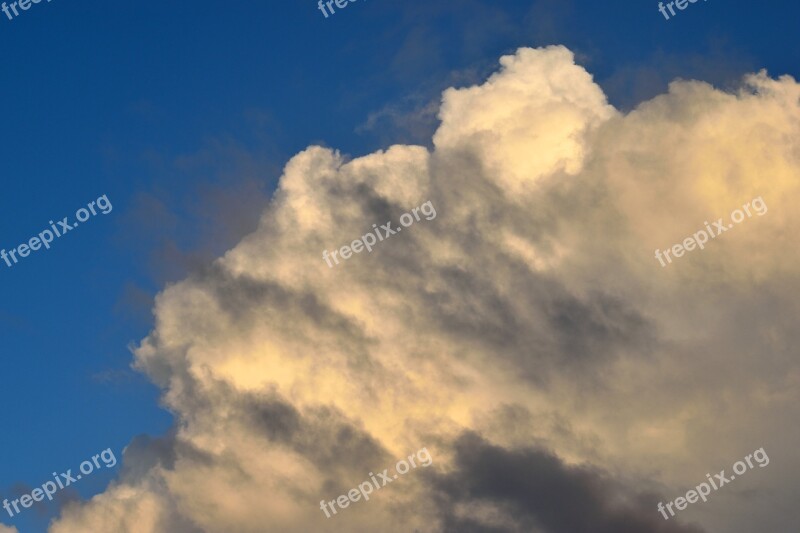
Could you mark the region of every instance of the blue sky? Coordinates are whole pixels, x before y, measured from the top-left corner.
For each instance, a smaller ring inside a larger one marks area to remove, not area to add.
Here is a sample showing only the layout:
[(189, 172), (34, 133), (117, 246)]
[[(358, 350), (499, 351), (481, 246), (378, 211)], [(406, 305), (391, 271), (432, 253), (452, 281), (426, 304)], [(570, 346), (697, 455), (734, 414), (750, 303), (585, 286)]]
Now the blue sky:
[[(132, 357), (126, 346), (143, 338), (153, 326), (149, 301), (164, 285), (202, 268), (253, 227), (288, 158), (311, 144), (322, 144), (356, 156), (400, 142), (427, 144), (435, 123), (425, 109), (445, 87), (474, 84), (494, 69), (499, 56), (520, 47), (565, 44), (594, 76), (615, 106), (626, 109), (665, 90), (666, 83), (677, 77), (704, 79), (725, 88), (750, 71), (766, 68), (771, 75), (800, 74), (800, 50), (794, 41), (800, 8), (796, 2), (699, 2), (666, 22), (653, 2), (485, 1), (373, 0), (358, 2), (325, 20), (313, 2), (102, 2), (55, 0), (35, 5), (11, 22), (0, 15), (0, 47), (3, 51), (1, 148), (3, 193), (0, 197), (0, 247), (11, 249), (105, 193), (113, 205), (112, 213), (97, 217), (11, 268), (0, 263), (0, 329), (4, 367), (0, 392), (5, 410), (5, 437), (0, 442), (0, 486), (5, 497), (28, 490), (110, 446), (117, 455), (137, 434), (162, 435), (171, 427), (171, 415), (159, 407), (158, 390), (128, 367)], [(26, 531), (43, 531), (55, 507), (2, 521)], [(110, 470), (83, 480), (74, 487), (84, 499), (102, 490), (115, 474)]]

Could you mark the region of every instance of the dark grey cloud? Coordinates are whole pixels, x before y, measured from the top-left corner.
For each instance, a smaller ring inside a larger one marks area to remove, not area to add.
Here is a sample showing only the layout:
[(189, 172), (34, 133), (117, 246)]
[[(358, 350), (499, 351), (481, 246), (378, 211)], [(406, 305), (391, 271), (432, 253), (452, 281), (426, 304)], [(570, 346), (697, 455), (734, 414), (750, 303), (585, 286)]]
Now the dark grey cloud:
[(175, 437), (175, 430), (173, 429), (166, 435), (162, 437), (154, 437), (144, 434), (134, 437), (125, 449), (121, 474), (125, 480), (139, 480), (153, 467), (160, 466), (168, 470), (173, 469), (177, 455), (177, 445)]
[(368, 472), (370, 466), (374, 468), (391, 461), (391, 457), (376, 439), (357, 426), (342, 413), (327, 406), (311, 408), (302, 413), (290, 403), (275, 393), (248, 395), (239, 402), (241, 420), (248, 428), (257, 430), (270, 442), (287, 446), (314, 464), (327, 478), (325, 485), (330, 492), (343, 489), (342, 480), (362, 476)]
[[(658, 498), (652, 494), (642, 493), (627, 488), (597, 468), (569, 466), (553, 454), (538, 448), (507, 449), (490, 443), (474, 432), (465, 432), (454, 444), (454, 470), (451, 474), (435, 476), (432, 482), (438, 492), (437, 499), (445, 518), (445, 531), (455, 533), (496, 533), (516, 531), (541, 531), (545, 533), (703, 533), (699, 527), (681, 524), (672, 519), (666, 522), (657, 511)], [(489, 502), (510, 515), (515, 523), (514, 527), (486, 525), (470, 518), (457, 515), (454, 511), (455, 504), (474, 505)]]

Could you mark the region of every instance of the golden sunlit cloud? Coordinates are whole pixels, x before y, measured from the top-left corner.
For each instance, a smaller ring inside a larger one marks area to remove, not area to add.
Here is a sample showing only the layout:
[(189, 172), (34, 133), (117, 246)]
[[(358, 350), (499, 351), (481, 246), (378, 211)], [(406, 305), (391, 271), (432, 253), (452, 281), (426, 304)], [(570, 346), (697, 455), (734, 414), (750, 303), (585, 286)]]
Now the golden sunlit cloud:
[[(750, 76), (737, 95), (694, 81), (673, 82), (668, 91), (625, 115), (617, 111), (567, 48), (556, 46), (503, 56), (500, 70), (479, 86), (444, 91), (433, 149), (399, 145), (353, 160), (315, 145), (291, 158), (258, 228), (202, 273), (165, 288), (156, 299), (154, 329), (135, 351), (135, 365), (163, 389), (164, 403), (178, 418), (173, 433), (161, 439), (137, 438), (126, 451), (121, 479), (87, 503), (69, 505), (50, 529), (55, 533), (124, 530), (144, 532), (302, 532), (587, 531), (642, 532), (753, 531), (752, 524), (776, 524), (777, 508), (791, 504), (791, 469), (797, 466), (798, 367), (793, 353), (799, 265), (795, 246), (800, 155), (800, 86), (790, 77)], [(763, 445), (774, 463), (667, 522), (657, 513), (656, 504)], [(770, 211), (663, 269), (652, 255), (759, 195)], [(434, 463), (377, 492), (374, 497), (327, 519), (319, 502), (343, 494), (373, 473), (426, 446)], [(428, 201), (438, 215), (330, 269), (320, 253), (335, 248)], [(744, 490), (759, 497), (768, 489), (772, 498), (756, 507), (739, 498)]]

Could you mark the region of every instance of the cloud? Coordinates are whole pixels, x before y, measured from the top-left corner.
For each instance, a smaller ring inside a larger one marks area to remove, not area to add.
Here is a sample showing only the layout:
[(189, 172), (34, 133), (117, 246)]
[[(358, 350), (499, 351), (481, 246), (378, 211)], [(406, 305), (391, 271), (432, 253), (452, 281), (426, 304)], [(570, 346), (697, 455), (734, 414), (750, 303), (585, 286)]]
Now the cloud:
[(699, 528), (685, 527), (669, 522), (653, 512), (658, 500), (651, 495), (633, 493), (594, 469), (566, 466), (555, 456), (545, 451), (529, 447), (512, 451), (490, 444), (475, 433), (467, 432), (455, 441), (454, 471), (437, 480), (447, 512), (445, 522), (447, 531), (545, 531), (557, 533), (634, 533), (646, 531), (656, 533), (682, 533), (701, 532)]
[[(154, 329), (135, 351), (135, 365), (163, 389), (163, 403), (177, 416), (174, 431), (162, 439), (137, 438), (126, 450), (121, 478), (88, 503), (69, 505), (51, 531), (290, 532), (588, 531), (665, 532), (788, 530), (798, 464), (795, 448), (799, 374), (795, 359), (798, 276), (796, 199), (800, 158), (800, 86), (790, 77), (749, 76), (738, 93), (725, 93), (703, 82), (683, 81), (624, 115), (609, 105), (597, 84), (565, 48), (521, 49), (501, 59), (501, 69), (480, 85), (444, 91), (433, 149), (399, 144), (354, 160), (315, 145), (291, 158), (257, 229), (212, 264), (157, 294)], [(762, 445), (776, 466), (759, 469), (665, 523), (653, 503), (670, 500)], [(652, 255), (760, 195), (770, 209), (663, 269)], [(424, 445), (435, 461), (327, 520), (319, 500), (331, 500)], [(321, 252), (337, 248), (430, 199), (439, 216), (410, 226), (373, 249), (329, 269)]]
[[(150, 150), (143, 159), (156, 181), (134, 197), (128, 206), (123, 206), (118, 225), (117, 245), (129, 252), (132, 258), (146, 266), (146, 273), (156, 286), (182, 279), (190, 272), (201, 269), (256, 228), (260, 213), (270, 200), (268, 192), (280, 172), (280, 167), (273, 162), (283, 159), (262, 130), (268, 126), (272, 135), (282, 136), (269, 115), (257, 109), (247, 109), (243, 121), (249, 126), (243, 133), (245, 137), (257, 139), (251, 145), (235, 141), (226, 135), (206, 140), (201, 148), (190, 153), (170, 154)], [(143, 300), (151, 300), (147, 289), (128, 283), (119, 298), (117, 310), (140, 316)]]
[(384, 138), (389, 137), (399, 137), (404, 142), (416, 141), (418, 143), (428, 143), (437, 125), (438, 101), (434, 100), (426, 102), (421, 100), (421, 94), (416, 94), (405, 99), (404, 106), (390, 105), (385, 106), (377, 111), (369, 113), (367, 120), (356, 128), (356, 133), (377, 132)]

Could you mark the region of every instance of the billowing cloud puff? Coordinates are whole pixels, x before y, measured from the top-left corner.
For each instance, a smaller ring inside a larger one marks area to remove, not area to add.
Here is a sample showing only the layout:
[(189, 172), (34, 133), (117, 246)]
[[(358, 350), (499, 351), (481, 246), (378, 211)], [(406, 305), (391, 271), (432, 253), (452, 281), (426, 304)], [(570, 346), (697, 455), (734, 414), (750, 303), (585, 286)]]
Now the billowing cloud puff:
[[(156, 299), (154, 329), (135, 351), (135, 365), (159, 385), (177, 420), (173, 433), (160, 439), (138, 438), (126, 449), (122, 477), (90, 502), (68, 506), (51, 528), (54, 533), (94, 531), (179, 532), (451, 532), (644, 533), (788, 531), (797, 483), (798, 345), (798, 253), (795, 247), (800, 156), (800, 86), (792, 79), (752, 75), (738, 94), (727, 94), (699, 81), (674, 82), (668, 92), (623, 115), (608, 105), (601, 89), (563, 46), (504, 56), (501, 70), (480, 86), (445, 91), (433, 151), (417, 146), (399, 146), (351, 160), (330, 149), (312, 146), (290, 160), (258, 229), (201, 273), (166, 288)], [(656, 509), (762, 445), (773, 460), (666, 522)], [(432, 453), (432, 466), (416, 469), (328, 519), (319, 500), (331, 500), (425, 446)], [(769, 208), (663, 268), (653, 256), (759, 196)], [(366, 234), (429, 200), (437, 212), (330, 268), (322, 256)]]

